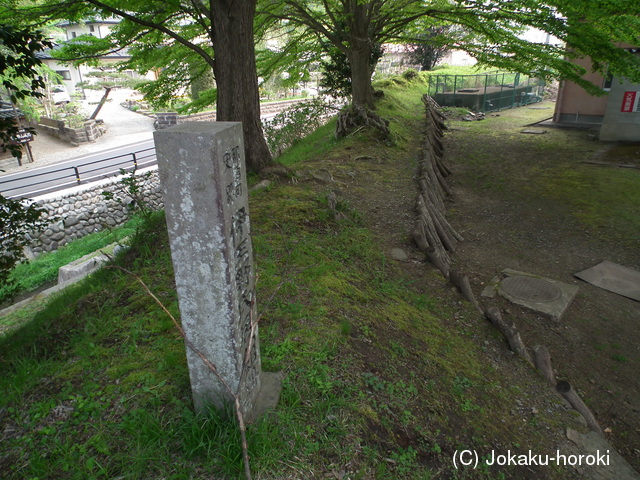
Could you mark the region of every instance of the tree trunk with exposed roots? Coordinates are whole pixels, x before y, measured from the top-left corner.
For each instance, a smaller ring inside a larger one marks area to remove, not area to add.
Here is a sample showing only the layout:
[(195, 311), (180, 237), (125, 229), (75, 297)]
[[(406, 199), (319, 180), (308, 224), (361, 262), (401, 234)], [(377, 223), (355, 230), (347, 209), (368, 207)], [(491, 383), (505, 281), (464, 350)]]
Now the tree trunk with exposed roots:
[(338, 138), (344, 137), (364, 127), (373, 127), (379, 130), (386, 138), (389, 134), (389, 122), (379, 117), (374, 111), (374, 93), (371, 83), (372, 70), (371, 59), (374, 39), (370, 36), (370, 4), (367, 2), (347, 1), (345, 7), (349, 14), (345, 31), (348, 37), (348, 41), (341, 45), (337, 45), (347, 56), (351, 71), (352, 105), (345, 109), (339, 114), (335, 133)]

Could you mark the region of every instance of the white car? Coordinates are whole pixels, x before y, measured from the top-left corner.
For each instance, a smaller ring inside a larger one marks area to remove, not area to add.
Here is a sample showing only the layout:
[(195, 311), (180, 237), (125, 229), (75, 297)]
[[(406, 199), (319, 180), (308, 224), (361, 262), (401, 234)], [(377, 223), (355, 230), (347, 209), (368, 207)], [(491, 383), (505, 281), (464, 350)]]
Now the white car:
[(52, 88), (52, 99), (54, 104), (62, 104), (69, 103), (71, 100), (70, 96), (66, 89), (61, 85), (57, 85)]

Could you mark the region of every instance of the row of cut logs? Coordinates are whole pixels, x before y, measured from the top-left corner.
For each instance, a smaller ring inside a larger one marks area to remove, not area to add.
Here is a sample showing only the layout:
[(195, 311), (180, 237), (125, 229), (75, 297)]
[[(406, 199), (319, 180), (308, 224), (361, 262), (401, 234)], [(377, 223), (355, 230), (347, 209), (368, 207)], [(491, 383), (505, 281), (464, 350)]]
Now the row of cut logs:
[(505, 338), (511, 350), (540, 372), (568, 402), (577, 411), (584, 417), (589, 428), (601, 434), (602, 430), (594, 415), (567, 381), (556, 381), (548, 349), (544, 346), (535, 346), (533, 358), (525, 345), (514, 323), (505, 321), (497, 307), (490, 307), (484, 310), (473, 293), (468, 277), (452, 267), (451, 254), (455, 252), (457, 242), (464, 240), (447, 221), (445, 199), (452, 194), (445, 178), (452, 172), (443, 162), (444, 148), (443, 139), (446, 126), (439, 106), (429, 95), (424, 95), (422, 99), (426, 109), (426, 134), (418, 164), (418, 198), (416, 204), (416, 221), (412, 237), (418, 247), (451, 284), (457, 288), (466, 300), (472, 303), (475, 307)]
[(451, 253), (455, 252), (457, 243), (463, 239), (450, 224), (446, 218), (445, 198), (451, 195), (451, 190), (447, 183), (446, 178), (452, 172), (443, 161), (444, 150), (443, 139), (445, 127), (445, 119), (434, 100), (426, 94), (422, 99), (426, 109), (426, 132), (422, 150), (418, 162), (418, 197), (416, 207), (416, 220), (412, 238), (418, 247), (441, 272), (445, 278), (449, 278), (449, 274), (451, 267)]
[(577, 411), (582, 415), (590, 429), (602, 435), (604, 434), (594, 415), (568, 381), (556, 381), (549, 352), (546, 346), (538, 345), (533, 348), (534, 356), (533, 360), (521, 337), (514, 323), (504, 321), (499, 309), (495, 307), (489, 307), (484, 313), (485, 317), (497, 328), (507, 341), (511, 350), (516, 353), (531, 365), (536, 367), (538, 370), (564, 399)]

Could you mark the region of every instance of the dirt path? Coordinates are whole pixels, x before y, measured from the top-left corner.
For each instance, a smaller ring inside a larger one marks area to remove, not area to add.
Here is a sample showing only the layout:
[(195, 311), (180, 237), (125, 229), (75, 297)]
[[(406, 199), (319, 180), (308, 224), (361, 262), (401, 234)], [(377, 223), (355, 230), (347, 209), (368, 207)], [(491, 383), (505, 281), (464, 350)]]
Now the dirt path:
[[(454, 172), (451, 179), (455, 194), (450, 218), (465, 239), (455, 256), (457, 264), (469, 275), (476, 295), (480, 294), (485, 284), (505, 268), (528, 272), (578, 286), (579, 292), (559, 323), (498, 298), (494, 301), (518, 327), (527, 346), (545, 345), (549, 348), (558, 379), (569, 380), (592, 410), (606, 433), (607, 438), (635, 469), (640, 471), (640, 352), (640, 303), (577, 280), (573, 274), (606, 260), (640, 270), (640, 251), (631, 245), (604, 238), (575, 217), (571, 204), (560, 197), (550, 198), (527, 191), (527, 175), (535, 175), (548, 161), (577, 163), (580, 159), (601, 158), (612, 146), (591, 140), (585, 131), (550, 131), (546, 133), (572, 143), (581, 154), (575, 158), (555, 158), (563, 153), (541, 148), (545, 141), (532, 139), (496, 128), (494, 135), (485, 137), (486, 141), (468, 144), (465, 130), (448, 132), (446, 148), (448, 163)], [(500, 113), (502, 117), (516, 116), (516, 111)], [(485, 122), (497, 122), (497, 118), (490, 117)], [(629, 172), (640, 180), (637, 171)], [(485, 162), (478, 159), (493, 159)]]
[[(453, 226), (466, 238), (453, 257), (456, 268), (470, 277), (473, 290), (478, 298), (487, 283), (506, 268), (528, 272), (578, 286), (579, 292), (560, 322), (525, 310), (500, 298), (482, 301), (484, 307), (498, 306), (505, 318), (516, 323), (527, 346), (544, 345), (549, 348), (558, 380), (568, 380), (592, 410), (606, 433), (606, 438), (636, 470), (640, 470), (640, 380), (638, 376), (640, 351), (639, 303), (580, 281), (572, 275), (605, 259), (640, 270), (640, 250), (601, 237), (600, 232), (591, 230), (576, 218), (569, 202), (543, 196), (527, 186), (531, 176), (564, 161), (574, 165), (584, 158), (601, 158), (612, 146), (592, 141), (586, 131), (555, 130), (547, 132), (548, 137), (520, 134), (532, 113), (519, 109), (488, 117), (485, 122), (495, 125), (486, 136), (470, 135), (473, 125), (454, 122), (445, 139), (445, 159), (454, 172), (449, 181), (455, 191), (448, 210)], [(347, 162), (358, 172), (357, 183), (367, 187), (346, 189), (341, 192), (355, 209), (362, 212), (368, 226), (379, 236), (387, 252), (399, 247), (407, 251), (408, 259), (400, 266), (414, 284), (429, 288), (443, 289), (436, 278), (441, 274), (425, 263), (424, 258), (408, 237), (414, 226), (416, 152), (420, 145), (415, 140), (397, 174), (389, 175), (390, 160), (376, 154), (374, 145), (369, 155), (325, 163), (331, 170)], [(502, 354), (496, 353), (492, 358), (507, 377), (512, 373)], [(550, 116), (552, 106), (546, 103), (546, 110), (535, 113), (538, 121)], [(469, 327), (483, 335), (487, 334), (479, 323)], [(554, 148), (555, 142), (566, 145), (566, 150)], [(366, 168), (358, 169), (357, 159), (366, 163)]]

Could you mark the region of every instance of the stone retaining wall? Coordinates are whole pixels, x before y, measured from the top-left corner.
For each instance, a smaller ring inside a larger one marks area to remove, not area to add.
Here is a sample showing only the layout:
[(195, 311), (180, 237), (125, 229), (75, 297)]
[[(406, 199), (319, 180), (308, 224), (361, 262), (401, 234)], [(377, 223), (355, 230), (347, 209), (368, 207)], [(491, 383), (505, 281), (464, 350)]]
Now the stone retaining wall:
[(66, 127), (63, 121), (51, 119), (46, 117), (41, 117), (38, 123), (38, 129), (39, 131), (67, 142), (75, 146), (85, 143), (93, 142), (105, 132), (95, 120), (89, 120), (85, 121), (83, 127), (79, 128), (72, 128)]
[[(39, 235), (34, 235), (30, 247), (31, 252), (35, 257), (41, 253), (55, 250), (73, 240), (86, 235), (122, 225), (129, 219), (136, 210), (133, 199), (126, 193), (120, 180), (122, 176), (105, 182), (77, 187), (74, 192), (55, 197), (51, 195), (36, 200), (36, 204), (45, 210), (44, 219), (53, 219), (46, 229)], [(162, 196), (157, 170), (152, 168), (150, 177), (142, 182), (142, 200), (151, 210), (163, 209)], [(167, 126), (190, 121), (215, 121), (215, 112), (208, 112), (187, 116), (179, 116), (173, 112), (157, 114), (157, 119)], [(262, 105), (262, 112), (267, 113), (278, 112), (294, 104), (305, 100), (280, 101)], [(67, 130), (63, 123), (55, 120), (47, 119), (47, 127), (59, 132), (63, 129)], [(114, 199), (107, 199), (101, 194), (106, 191), (114, 194)]]
[[(80, 190), (60, 196), (43, 198), (36, 200), (36, 205), (45, 210), (44, 219), (54, 219), (40, 235), (34, 235), (30, 247), (31, 252), (35, 256), (43, 252), (53, 251), (75, 239), (80, 238), (88, 234), (119, 226), (128, 221), (136, 210), (135, 201), (125, 190), (122, 183), (118, 179), (113, 179), (107, 183), (102, 182)], [(155, 210), (163, 208), (162, 201), (162, 195), (157, 173), (154, 168), (148, 178), (140, 177), (142, 186), (142, 201), (151, 209)], [(113, 192), (113, 199), (107, 199), (101, 192)]]

